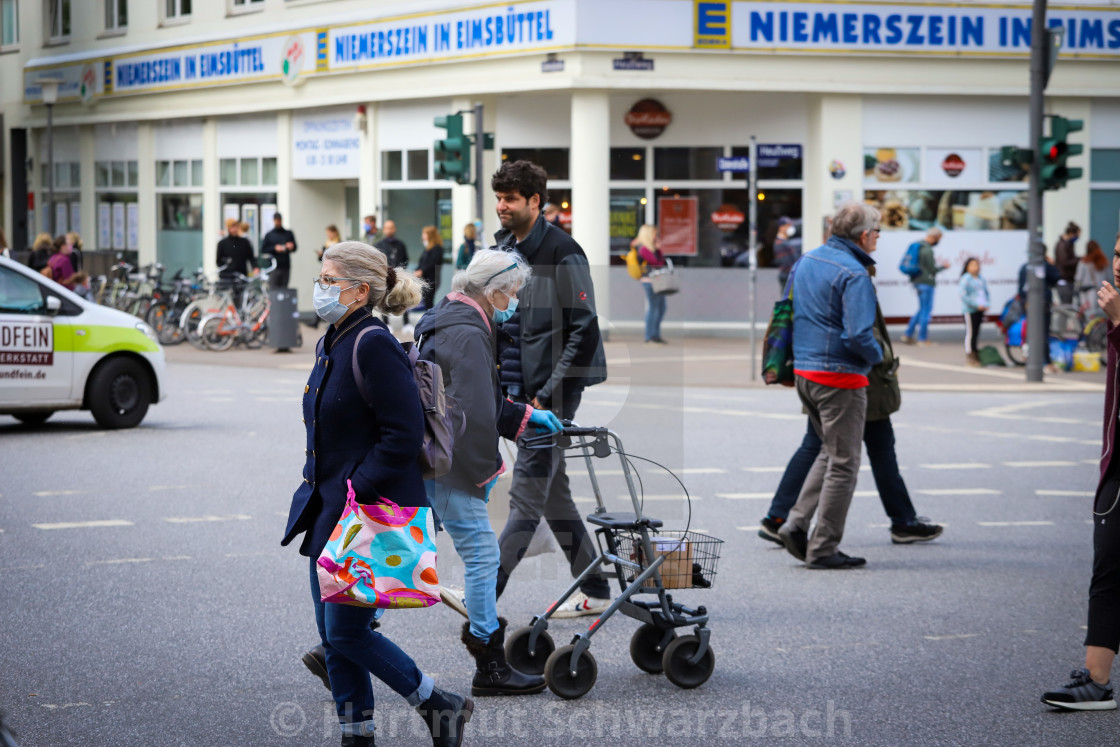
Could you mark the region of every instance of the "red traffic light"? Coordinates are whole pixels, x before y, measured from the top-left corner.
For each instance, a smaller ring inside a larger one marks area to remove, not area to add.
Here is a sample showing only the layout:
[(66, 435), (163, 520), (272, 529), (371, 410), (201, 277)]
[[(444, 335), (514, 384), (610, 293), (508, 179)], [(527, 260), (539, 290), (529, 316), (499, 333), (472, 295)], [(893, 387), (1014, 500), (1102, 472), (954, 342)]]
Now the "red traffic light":
[(1060, 148), (1056, 145), (1052, 145), (1048, 152), (1048, 156), (1049, 160), (1053, 161), (1057, 160), (1060, 154)]

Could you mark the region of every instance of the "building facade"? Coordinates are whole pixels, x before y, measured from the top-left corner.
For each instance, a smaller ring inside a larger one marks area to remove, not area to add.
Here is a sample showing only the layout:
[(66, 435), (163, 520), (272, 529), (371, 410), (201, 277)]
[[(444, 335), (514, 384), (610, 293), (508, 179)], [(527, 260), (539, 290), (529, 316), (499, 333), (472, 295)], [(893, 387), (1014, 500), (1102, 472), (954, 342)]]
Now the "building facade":
[[(825, 216), (844, 200), (867, 199), (885, 211), (878, 286), (888, 316), (904, 316), (914, 302), (896, 264), (905, 246), (932, 224), (947, 229), (939, 254), (958, 265), (967, 256), (981, 256), (997, 301), (1009, 295), (1026, 250), (1024, 175), (999, 163), (1000, 145), (1028, 146), (1027, 97), (1030, 6), (1016, 3), (701, 2), (697, 0), (394, 0), (0, 0), (0, 119), (3, 136), (2, 224), (14, 248), (22, 248), (41, 231), (79, 230), (89, 250), (132, 251), (140, 263), (160, 261), (170, 269), (214, 268), (215, 247), (227, 216), (247, 221), (256, 246), (278, 210), (298, 237), (292, 284), (318, 273), (315, 255), (329, 223), (358, 238), (364, 214), (395, 220), (415, 262), (423, 225), (437, 225), (452, 252), (466, 224), (480, 218), (487, 236), (497, 228), (488, 188), (478, 217), (473, 187), (434, 178), (436, 117), (484, 105), (484, 128), (496, 141), (480, 167), (487, 177), (503, 159), (530, 158), (549, 170), (551, 199), (594, 265), (604, 315), (622, 320), (640, 316), (640, 292), (612, 262), (643, 222), (659, 224), (665, 246), (685, 275), (685, 290), (672, 312), (679, 319), (734, 324), (746, 320), (744, 273), (723, 270), (746, 263), (748, 196), (743, 170), (752, 136), (758, 146), (760, 266), (767, 268), (779, 218), (800, 219), (806, 248), (819, 240)], [(1048, 87), (1047, 112), (1084, 120), (1085, 177), (1045, 197), (1045, 238), (1050, 246), (1070, 219), (1109, 250), (1120, 225), (1120, 3), (1052, 4), (1049, 21), (1066, 29), (1064, 46)], [(49, 153), (40, 79), (60, 80)], [(941, 293), (935, 313), (947, 317), (960, 314), (955, 294)], [(776, 283), (760, 281), (762, 302), (776, 295)]]

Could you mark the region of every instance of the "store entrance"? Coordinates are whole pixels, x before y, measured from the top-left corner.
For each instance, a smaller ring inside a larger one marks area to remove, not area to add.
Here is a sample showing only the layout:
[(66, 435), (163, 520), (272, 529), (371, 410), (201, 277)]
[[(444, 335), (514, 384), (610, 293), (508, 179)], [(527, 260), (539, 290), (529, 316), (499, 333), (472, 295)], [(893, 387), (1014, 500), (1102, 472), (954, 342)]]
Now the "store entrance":
[(444, 262), (436, 295), (436, 302), (449, 291), (451, 277), (454, 272), (454, 257), (461, 239), (461, 227), (453, 227), (452, 222), (451, 190), (447, 189), (394, 189), (382, 191), (381, 227), (390, 219), (396, 224), (396, 235), (407, 247), (409, 269), (415, 269), (424, 250), (421, 240), (422, 229), (426, 226), (436, 226), (440, 232), (444, 248)]

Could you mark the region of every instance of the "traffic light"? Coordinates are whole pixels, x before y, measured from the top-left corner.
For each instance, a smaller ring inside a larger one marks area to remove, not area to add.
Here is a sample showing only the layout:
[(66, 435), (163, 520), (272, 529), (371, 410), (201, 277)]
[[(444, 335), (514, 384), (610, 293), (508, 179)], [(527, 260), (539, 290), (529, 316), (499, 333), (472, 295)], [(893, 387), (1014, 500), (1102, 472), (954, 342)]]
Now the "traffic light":
[(1068, 180), (1080, 178), (1084, 171), (1080, 168), (1072, 168), (1067, 165), (1067, 158), (1083, 153), (1083, 146), (1079, 144), (1072, 144), (1067, 141), (1069, 134), (1083, 130), (1083, 121), (1068, 119), (1053, 115), (1050, 119), (1051, 127), (1051, 135), (1041, 138), (1039, 150), (1041, 161), (1040, 179), (1042, 190), (1056, 190), (1066, 187)]
[(471, 141), (463, 132), (463, 117), (460, 113), (435, 118), (434, 125), (447, 131), (447, 138), (435, 140), (434, 149), (436, 154), (435, 171), (436, 178), (451, 179), (460, 184), (470, 183), (471, 152)]

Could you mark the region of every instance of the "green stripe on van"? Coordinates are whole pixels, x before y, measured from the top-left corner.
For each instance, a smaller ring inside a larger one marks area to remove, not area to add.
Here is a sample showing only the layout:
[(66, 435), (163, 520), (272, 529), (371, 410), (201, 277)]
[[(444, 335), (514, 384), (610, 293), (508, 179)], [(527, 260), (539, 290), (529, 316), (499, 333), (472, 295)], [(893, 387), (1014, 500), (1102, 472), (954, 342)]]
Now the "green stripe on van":
[[(64, 325), (55, 325), (55, 352), (107, 353), (123, 350), (140, 353), (159, 351), (159, 346), (138, 329), (120, 326), (87, 325), (78, 324), (68, 327)], [(76, 334), (84, 330), (85, 335)]]

